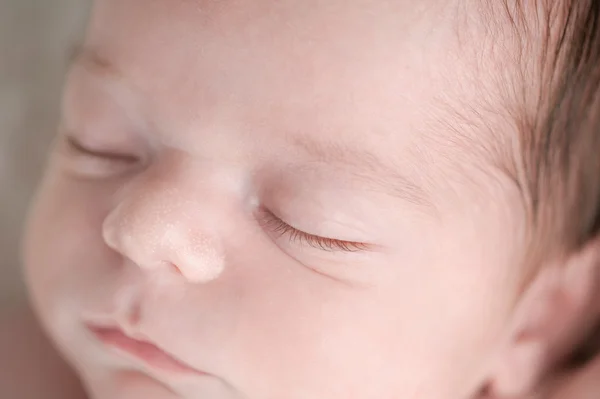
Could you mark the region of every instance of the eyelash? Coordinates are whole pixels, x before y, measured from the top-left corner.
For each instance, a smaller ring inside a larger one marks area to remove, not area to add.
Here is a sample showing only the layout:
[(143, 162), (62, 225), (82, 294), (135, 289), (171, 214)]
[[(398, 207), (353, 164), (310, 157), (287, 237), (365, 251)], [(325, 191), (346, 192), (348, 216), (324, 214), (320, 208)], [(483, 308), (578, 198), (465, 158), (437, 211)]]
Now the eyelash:
[(70, 150), (82, 155), (90, 157), (109, 162), (117, 162), (131, 164), (135, 163), (139, 161), (137, 157), (132, 155), (121, 153), (105, 151), (100, 151), (92, 150), (81, 144), (78, 140), (71, 136), (66, 136), (66, 142)]
[[(333, 239), (310, 234), (297, 229), (289, 225), (269, 211), (264, 211), (260, 221), (267, 228), (282, 237), (287, 236), (291, 243), (303, 243), (315, 248), (326, 251), (359, 252), (368, 249), (367, 244), (356, 242)], [(123, 154), (90, 150), (72, 137), (68, 136), (66, 139), (69, 148), (83, 155), (108, 161), (130, 163), (134, 163), (139, 160), (134, 156)]]
[(368, 250), (368, 245), (364, 243), (340, 240), (318, 236), (301, 231), (289, 225), (269, 211), (264, 211), (264, 214), (261, 218), (261, 223), (265, 227), (282, 237), (285, 236), (293, 243), (305, 244), (317, 249), (332, 252), (338, 251), (345, 252), (358, 252)]

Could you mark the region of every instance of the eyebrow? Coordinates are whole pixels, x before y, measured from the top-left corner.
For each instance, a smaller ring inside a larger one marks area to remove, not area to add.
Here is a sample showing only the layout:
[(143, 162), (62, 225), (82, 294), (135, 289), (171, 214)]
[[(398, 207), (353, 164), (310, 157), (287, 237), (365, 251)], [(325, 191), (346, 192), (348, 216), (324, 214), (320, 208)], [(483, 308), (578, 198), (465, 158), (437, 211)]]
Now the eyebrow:
[(338, 166), (350, 171), (354, 177), (367, 182), (377, 191), (409, 203), (429, 213), (435, 210), (435, 206), (431, 198), (430, 192), (423, 186), (417, 183), (401, 172), (402, 167), (391, 162), (386, 162), (376, 155), (366, 150), (356, 148), (341, 142), (321, 141), (308, 136), (294, 137), (291, 142), (293, 146), (304, 153), (317, 162)]

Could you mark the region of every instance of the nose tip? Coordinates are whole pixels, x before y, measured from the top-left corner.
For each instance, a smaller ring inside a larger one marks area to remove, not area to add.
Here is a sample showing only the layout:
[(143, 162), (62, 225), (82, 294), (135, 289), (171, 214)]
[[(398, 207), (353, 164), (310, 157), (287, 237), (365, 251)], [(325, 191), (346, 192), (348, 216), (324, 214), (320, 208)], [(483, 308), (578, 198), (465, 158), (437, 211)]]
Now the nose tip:
[(168, 214), (153, 212), (151, 207), (141, 204), (128, 204), (124, 203), (115, 208), (105, 219), (102, 228), (102, 236), (106, 245), (145, 271), (167, 270), (176, 272), (192, 283), (204, 283), (218, 278), (224, 268), (224, 259), (218, 240), (204, 233), (197, 226), (203, 224), (190, 220), (177, 212), (172, 212)]

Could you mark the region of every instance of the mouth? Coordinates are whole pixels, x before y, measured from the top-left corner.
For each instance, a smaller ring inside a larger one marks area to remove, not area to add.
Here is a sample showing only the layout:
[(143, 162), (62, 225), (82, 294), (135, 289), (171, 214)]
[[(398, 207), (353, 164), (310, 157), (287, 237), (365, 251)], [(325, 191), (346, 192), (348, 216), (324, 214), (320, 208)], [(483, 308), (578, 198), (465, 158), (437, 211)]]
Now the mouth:
[(204, 376), (208, 375), (207, 373), (197, 370), (177, 359), (160, 348), (151, 342), (132, 338), (126, 334), (119, 328), (109, 327), (88, 326), (89, 330), (98, 340), (121, 356), (131, 357), (138, 361), (142, 362), (147, 366), (153, 369), (160, 371), (177, 374), (197, 375)]

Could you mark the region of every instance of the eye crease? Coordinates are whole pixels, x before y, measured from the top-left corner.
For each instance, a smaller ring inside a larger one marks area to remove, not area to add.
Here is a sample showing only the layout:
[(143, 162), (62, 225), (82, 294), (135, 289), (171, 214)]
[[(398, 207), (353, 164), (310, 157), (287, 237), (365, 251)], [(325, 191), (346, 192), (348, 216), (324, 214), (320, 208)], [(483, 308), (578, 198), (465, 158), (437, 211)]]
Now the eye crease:
[[(298, 229), (285, 222), (270, 211), (266, 209), (262, 209), (257, 218), (262, 227), (279, 236), (287, 238), (291, 243), (299, 245), (304, 245), (324, 251), (331, 252), (340, 252), (353, 253), (366, 251), (370, 249), (369, 244), (365, 243), (337, 239), (315, 235)], [(78, 139), (71, 135), (65, 135), (65, 142), (69, 150), (78, 155), (97, 159), (103, 161), (130, 164), (138, 163), (139, 159), (136, 156), (109, 150), (93, 149), (81, 143)]]
[(259, 221), (263, 227), (276, 234), (282, 237), (286, 237), (290, 242), (298, 244), (304, 244), (320, 250), (332, 252), (360, 252), (369, 250), (369, 245), (365, 243), (341, 240), (314, 235), (294, 228), (271, 212), (267, 210), (263, 210), (260, 215)]
[(109, 161), (125, 163), (132, 164), (138, 162), (139, 160), (136, 156), (123, 153), (101, 150), (90, 149), (81, 143), (75, 138), (72, 136), (66, 136), (66, 142), (70, 150), (71, 150), (79, 154), (104, 160)]

